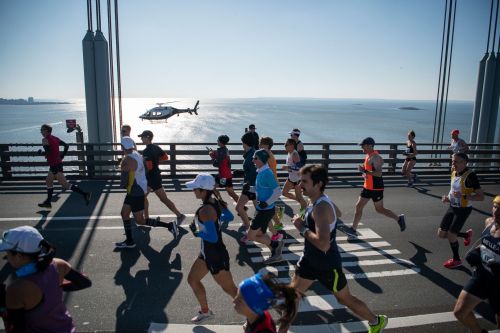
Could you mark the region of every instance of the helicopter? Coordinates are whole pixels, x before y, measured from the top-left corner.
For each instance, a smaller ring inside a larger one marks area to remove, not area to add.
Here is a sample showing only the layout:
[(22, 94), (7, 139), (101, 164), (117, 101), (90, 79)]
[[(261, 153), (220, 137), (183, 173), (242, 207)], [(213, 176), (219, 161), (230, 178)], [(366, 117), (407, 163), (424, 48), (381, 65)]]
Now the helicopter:
[(198, 115), (197, 110), (198, 110), (199, 100), (198, 100), (195, 105), (193, 109), (188, 108), (186, 109), (180, 109), (170, 106), (162, 106), (165, 104), (175, 103), (174, 102), (166, 103), (156, 103), (158, 106), (151, 109), (147, 111), (143, 114), (139, 116), (139, 118), (149, 120), (158, 120), (167, 119), (177, 114), (178, 116), (182, 113), (186, 113)]

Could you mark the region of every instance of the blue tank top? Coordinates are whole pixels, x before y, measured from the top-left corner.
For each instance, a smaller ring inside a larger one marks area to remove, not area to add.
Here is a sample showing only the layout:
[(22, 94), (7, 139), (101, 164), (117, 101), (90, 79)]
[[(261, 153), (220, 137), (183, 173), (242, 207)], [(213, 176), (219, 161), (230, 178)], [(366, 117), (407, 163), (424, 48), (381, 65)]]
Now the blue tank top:
[(324, 194), (314, 202), (312, 206), (307, 207), (305, 215), (305, 224), (308, 229), (313, 232), (316, 232), (315, 222), (312, 216), (312, 212), (315, 206), (321, 202), (327, 202), (332, 208), (334, 215), (334, 219), (330, 225), (330, 246), (329, 250), (325, 252), (320, 250), (313, 244), (306, 239), (305, 238), (305, 243), (303, 257), (314, 267), (319, 270), (325, 271), (329, 271), (341, 264), (341, 258), (336, 241), (336, 230), (337, 220), (334, 205), (327, 195)]

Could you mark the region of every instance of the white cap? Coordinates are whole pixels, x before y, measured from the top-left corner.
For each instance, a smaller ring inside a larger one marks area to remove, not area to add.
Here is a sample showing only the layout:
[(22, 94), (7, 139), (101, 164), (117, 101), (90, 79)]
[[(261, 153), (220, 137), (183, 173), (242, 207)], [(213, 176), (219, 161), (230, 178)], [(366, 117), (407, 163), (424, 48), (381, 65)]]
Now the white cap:
[(291, 135), (293, 135), (300, 136), (301, 132), (299, 129), (294, 129), (290, 132), (288, 133)]
[(194, 180), (185, 183), (185, 187), (192, 189), (198, 189), (213, 190), (215, 186), (215, 181), (213, 176), (207, 173), (199, 173)]
[(4, 232), (1, 240), (0, 241), (0, 251), (14, 251), (24, 253), (37, 253), (42, 249), (40, 244), (43, 239), (42, 235), (40, 234), (38, 230), (30, 226), (23, 226), (11, 229)]
[(121, 145), (122, 145), (124, 149), (131, 149), (135, 147), (135, 143), (134, 140), (127, 136), (125, 136), (121, 138)]

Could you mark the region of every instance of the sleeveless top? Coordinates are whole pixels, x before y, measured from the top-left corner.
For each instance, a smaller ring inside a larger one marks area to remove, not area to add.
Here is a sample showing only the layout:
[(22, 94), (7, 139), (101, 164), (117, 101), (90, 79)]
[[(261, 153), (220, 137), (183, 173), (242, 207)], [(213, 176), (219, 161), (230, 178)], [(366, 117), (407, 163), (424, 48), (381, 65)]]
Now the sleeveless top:
[[(455, 171), (452, 172), (451, 177), (451, 182), (450, 189), (448, 197), (450, 201), (450, 205), (453, 207), (473, 207), (469, 200), (467, 200), (463, 197), (469, 195), (474, 192), (473, 188), (466, 187), (466, 180), (469, 175), (473, 171), (469, 170), (466, 170), (460, 175)], [(455, 197), (453, 194), (454, 191), (462, 193), (462, 197)]]
[(24, 278), (36, 284), (42, 290), (43, 298), (41, 302), (34, 308), (25, 312), (26, 328), (26, 332), (56, 332), (61, 333), (76, 332), (72, 319), (63, 302), (63, 291), (59, 284), (59, 275), (55, 263), (52, 262), (45, 270), (26, 277)]
[(407, 142), (405, 153), (408, 155), (414, 153), (414, 150), (411, 142)]
[(326, 194), (324, 194), (314, 202), (312, 206), (307, 206), (304, 219), (306, 228), (313, 232), (316, 232), (316, 227), (315, 222), (312, 216), (312, 212), (315, 206), (321, 202), (327, 202), (331, 207), (334, 214), (332, 223), (329, 225), (330, 229), (330, 247), (327, 252), (322, 251), (305, 238), (303, 257), (307, 259), (310, 264), (317, 269), (323, 271), (328, 271), (341, 265), (341, 258), (336, 241), (336, 233), (337, 219), (335, 209), (333, 203)]
[[(382, 177), (373, 176), (373, 175), (368, 173), (364, 173), (363, 175), (364, 179), (364, 183), (363, 187), (368, 190), (384, 190), (384, 186), (383, 179)], [(379, 155), (378, 151), (374, 151), (365, 155), (364, 166), (365, 170), (369, 171), (373, 171), (373, 167), (371, 163), (369, 162), (372, 155)]]
[(202, 255), (205, 259), (212, 254), (216, 254), (225, 251), (227, 251), (222, 239), (222, 234), (219, 221), (221, 215), (221, 211), (217, 203), (213, 203), (209, 202), (209, 203), (204, 204), (196, 210), (194, 220), (197, 226), (199, 231), (205, 232), (205, 227), (204, 223), (200, 221), (198, 217), (200, 209), (204, 207), (205, 205), (209, 205), (213, 206), (216, 211), (217, 215), (217, 221), (214, 221), (215, 226), (218, 238), (217, 243), (211, 243), (201, 238), (200, 237), (201, 243), (201, 247), (200, 251)]
[(274, 322), (269, 312), (268, 311), (264, 311), (264, 312), (255, 322), (251, 324), (247, 322), (248, 324), (246, 328), (244, 333), (249, 333), (270, 332), (275, 333), (276, 331), (276, 327)]
[(306, 149), (304, 149), (300, 151), (297, 150), (299, 144), (304, 144), (300, 140), (296, 142), (294, 146), (298, 153), (300, 158), (300, 162), (298, 163), (299, 167), (301, 167), (305, 165), (307, 161), (307, 154), (305, 150)]
[(145, 172), (145, 169), (142, 156), (135, 150), (127, 156), (129, 156), (135, 160), (136, 160), (137, 164), (137, 170), (129, 172), (129, 178), (127, 190), (127, 193), (131, 195), (136, 195), (141, 194), (141, 190), (143, 195), (147, 193), (147, 180)]
[(46, 156), (47, 161), (50, 167), (51, 166), (55, 166), (62, 163), (62, 160), (60, 156), (59, 141), (61, 141), (57, 137), (50, 135), (49, 134), (46, 138), (49, 144), (49, 152)]
[(493, 221), (483, 232), (481, 239), (480, 251), (481, 255), (482, 263), (483, 267), (489, 272), (492, 273), (492, 269), (486, 265), (489, 260), (495, 260), (493, 261), (500, 264), (500, 238), (497, 238), (491, 235), (491, 229), (494, 223)]
[(454, 153), (458, 153), (466, 151), (465, 150), (465, 142), (463, 139), (459, 138), (458, 137), (456, 141), (452, 139), (450, 144), (452, 152)]
[(220, 147), (218, 148), (217, 149), (217, 160), (220, 178), (232, 179), (231, 165), (229, 152), (227, 148), (228, 147)]
[(299, 171), (301, 167), (299, 162), (295, 163), (293, 160), (293, 156), (295, 152), (297, 152), (295, 149), (292, 153), (288, 153), (286, 161), (286, 163), (288, 167), (288, 171), (289, 175), (288, 174), (288, 179), (293, 182), (298, 182), (300, 179)]

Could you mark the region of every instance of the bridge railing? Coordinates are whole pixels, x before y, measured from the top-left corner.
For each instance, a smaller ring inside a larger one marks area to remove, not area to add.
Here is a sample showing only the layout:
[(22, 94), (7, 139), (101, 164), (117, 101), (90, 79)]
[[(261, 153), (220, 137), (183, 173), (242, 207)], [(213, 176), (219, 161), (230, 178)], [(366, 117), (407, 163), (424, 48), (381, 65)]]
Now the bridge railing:
[[(70, 148), (64, 160), (65, 173), (69, 178), (94, 179), (119, 178), (119, 159), (123, 154), (119, 143), (97, 144), (87, 143), (85, 144), (70, 144)], [(157, 143), (169, 154), (170, 158), (160, 166), (164, 178), (188, 178), (199, 172), (216, 173), (205, 147), (210, 146), (215, 149), (214, 143)], [(340, 176), (350, 176), (359, 175), (356, 166), (363, 163), (364, 156), (359, 146), (355, 143), (304, 143), (308, 158), (307, 164), (320, 164), (326, 167), (331, 175)], [(47, 173), (48, 168), (44, 157), (38, 154), (38, 150), (43, 148), (40, 144), (0, 144), (1, 179), (43, 178)], [(416, 173), (429, 175), (450, 173), (450, 152), (447, 148), (448, 144), (418, 143), (418, 151), (417, 162), (414, 168)], [(500, 144), (491, 144), (471, 144), (469, 154), (470, 159), (469, 164), (479, 174), (500, 174)], [(384, 159), (384, 171), (386, 175), (398, 174), (406, 156), (401, 155), (406, 148), (405, 143), (378, 143), (376, 148)], [(243, 160), (242, 156), (243, 152), (241, 145), (237, 144), (227, 144), (231, 156), (232, 170), (241, 169)], [(278, 163), (278, 172), (280, 177), (285, 177), (287, 173), (279, 168), (285, 164), (286, 154), (283, 143), (276, 143), (272, 149)], [(144, 145), (138, 143), (137, 147), (140, 152), (144, 149)]]

